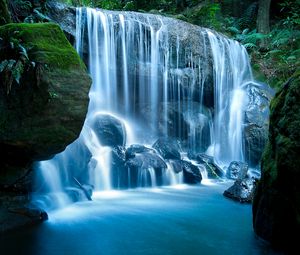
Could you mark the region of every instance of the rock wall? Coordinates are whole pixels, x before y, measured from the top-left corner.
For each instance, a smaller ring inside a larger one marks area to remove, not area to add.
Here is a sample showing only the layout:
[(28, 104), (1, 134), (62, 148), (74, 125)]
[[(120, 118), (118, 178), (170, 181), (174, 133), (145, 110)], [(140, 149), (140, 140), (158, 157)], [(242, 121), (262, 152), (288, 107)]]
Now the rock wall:
[(300, 79), (300, 72), (298, 71), (277, 93), (271, 104), (271, 109), (269, 135), (269, 141), (264, 151), (262, 162), (262, 178), (258, 186), (253, 205), (253, 221), (254, 229), (258, 236), (271, 242), (273, 246), (289, 250), (298, 245), (300, 233), (300, 171), (299, 167), (300, 163), (300, 134), (299, 130), (300, 124), (300, 89), (299, 85)]

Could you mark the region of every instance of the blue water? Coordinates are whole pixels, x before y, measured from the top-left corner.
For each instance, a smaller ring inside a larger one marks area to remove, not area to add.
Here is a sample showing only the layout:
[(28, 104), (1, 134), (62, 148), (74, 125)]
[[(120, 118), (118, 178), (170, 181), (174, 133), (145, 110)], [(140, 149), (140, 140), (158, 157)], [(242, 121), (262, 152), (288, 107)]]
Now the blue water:
[(8, 234), (0, 238), (0, 250), (3, 255), (25, 254), (34, 255), (114, 255), (157, 255), (179, 255), (218, 254), (222, 255), (245, 254), (276, 254), (267, 245), (256, 238), (252, 229), (252, 221), (251, 206), (237, 203), (222, 197), (223, 192), (231, 183), (220, 183), (215, 185), (181, 186), (174, 188), (146, 189), (97, 193), (94, 197), (94, 201), (78, 203), (59, 211), (51, 212), (49, 216), (49, 220), (40, 226)]

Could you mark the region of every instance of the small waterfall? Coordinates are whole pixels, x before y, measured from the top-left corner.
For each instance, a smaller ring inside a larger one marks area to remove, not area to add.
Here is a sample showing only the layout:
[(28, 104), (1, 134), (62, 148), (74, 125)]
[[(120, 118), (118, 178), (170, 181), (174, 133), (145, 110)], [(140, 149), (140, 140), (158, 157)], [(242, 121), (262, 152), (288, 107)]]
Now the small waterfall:
[[(247, 104), (247, 97), (243, 87), (252, 80), (251, 70), (246, 50), (238, 43), (210, 30), (190, 25), (186, 32), (186, 24), (181, 21), (155, 15), (130, 12), (118, 12), (98, 10), (89, 8), (77, 8), (76, 23), (76, 50), (87, 65), (93, 82), (89, 95), (90, 101), (87, 117), (79, 139), (60, 154), (53, 159), (39, 164), (40, 173), (47, 182), (47, 191), (42, 187), (43, 194), (64, 193), (67, 188), (74, 186), (73, 176), (83, 176), (81, 180), (92, 185), (97, 190), (108, 190), (113, 188), (112, 183), (111, 161), (114, 153), (111, 147), (103, 145), (92, 125), (95, 115), (102, 112), (115, 116), (126, 124), (127, 145), (133, 142), (143, 144), (152, 144), (159, 137), (172, 137), (180, 140), (185, 151), (201, 152), (211, 154), (219, 164), (226, 164), (234, 160), (244, 161), (243, 134), (244, 109)], [(157, 182), (155, 168), (139, 169), (138, 178), (139, 186), (157, 186)], [(164, 185), (174, 185), (182, 182), (182, 174), (176, 174), (169, 163), (162, 180)], [(131, 172), (125, 174), (128, 182), (130, 188)], [(133, 132), (136, 139), (129, 139)]]
[(250, 64), (246, 50), (238, 42), (224, 38), (208, 31), (208, 35), (213, 55), (214, 62), (215, 104), (214, 137), (214, 141), (212, 145), (214, 149), (212, 154), (219, 162), (228, 163), (233, 160), (244, 161), (243, 142), (242, 138), (243, 128), (243, 115), (247, 102), (246, 93), (243, 89), (243, 86), (253, 79)]

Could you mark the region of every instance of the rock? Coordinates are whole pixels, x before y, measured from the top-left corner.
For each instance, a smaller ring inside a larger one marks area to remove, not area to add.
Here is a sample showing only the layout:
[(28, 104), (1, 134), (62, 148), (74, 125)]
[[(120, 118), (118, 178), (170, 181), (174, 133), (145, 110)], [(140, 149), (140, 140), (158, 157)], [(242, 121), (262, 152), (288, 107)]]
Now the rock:
[(137, 153), (134, 158), (130, 158), (130, 159), (126, 161), (126, 165), (130, 168), (144, 168), (146, 169), (151, 168), (158, 169), (167, 168), (167, 166), (165, 162), (156, 154), (149, 152), (145, 152), (143, 153)]
[(188, 156), (190, 159), (194, 160), (199, 164), (203, 165), (203, 167), (205, 167), (207, 173), (207, 177), (211, 179), (222, 178), (224, 175), (223, 170), (214, 162), (214, 158), (211, 156), (207, 155), (203, 153), (196, 153), (189, 151)]
[(175, 173), (177, 174), (183, 171), (183, 167), (182, 162), (181, 160), (168, 160), (168, 161), (172, 168)]
[(264, 151), (261, 165), (262, 177), (254, 197), (253, 206), (253, 223), (254, 229), (257, 235), (270, 242), (273, 246), (285, 250), (292, 255), (298, 247), (300, 232), (300, 171), (299, 167), (300, 163), (300, 134), (299, 130), (300, 122), (300, 92), (299, 88), (300, 78), (300, 73), (298, 70), (288, 82), (279, 89), (271, 103), (271, 108), (269, 134), (268, 143)]
[(70, 176), (74, 177), (80, 181), (80, 183), (89, 183), (89, 178), (88, 174), (89, 168), (88, 166), (90, 161), (92, 157), (92, 155), (90, 151), (86, 145), (84, 143), (82, 137), (79, 137), (79, 138), (66, 148), (65, 152), (68, 157), (68, 162), (67, 167), (69, 175)]
[(242, 179), (237, 179), (232, 186), (225, 191), (224, 191), (223, 195), (225, 196), (241, 203), (250, 203), (252, 202), (257, 180), (256, 180), (252, 178), (244, 178)]
[[(7, 40), (12, 37), (20, 40), (23, 46), (29, 49), (28, 54), (29, 59), (40, 65), (39, 74), (25, 73), (22, 78), (19, 85), (13, 84), (12, 91), (7, 96), (1, 85), (0, 90), (0, 109), (1, 113), (0, 120), (0, 139), (1, 159), (4, 164), (22, 166), (30, 164), (34, 160), (43, 160), (51, 158), (55, 154), (64, 150), (66, 146), (75, 140), (78, 136), (81, 130), (86, 115), (88, 102), (88, 93), (91, 81), (86, 72), (86, 69), (76, 52), (66, 39), (60, 28), (54, 24), (10, 24), (0, 27), (0, 36)], [(3, 82), (3, 77), (0, 75), (0, 82)]]
[(202, 176), (198, 167), (194, 165), (190, 162), (186, 161), (182, 160), (184, 161), (181, 161), (183, 172), (183, 179), (184, 183), (191, 184), (197, 184), (201, 182), (202, 178)]
[(97, 136), (102, 146), (108, 146), (112, 147), (121, 146), (125, 146), (126, 140), (126, 132), (124, 124), (118, 119), (110, 115), (106, 114), (97, 114), (91, 118), (92, 120), (90, 126), (93, 130)]
[(33, 208), (29, 207), (29, 203), (28, 196), (16, 195), (18, 196), (12, 196), (12, 193), (7, 193), (1, 192), (0, 195), (0, 235), (8, 231), (15, 230), (15, 229), (27, 226), (32, 226), (40, 223), (48, 219), (48, 216), (46, 212), (37, 208)]
[(69, 6), (63, 3), (55, 1), (47, 1), (47, 7), (48, 11), (47, 13), (50, 19), (54, 22), (58, 23), (66, 35), (66, 36), (71, 43), (75, 43), (76, 33), (76, 8), (72, 6)]
[(269, 107), (271, 99), (274, 95), (274, 91), (267, 85), (263, 84), (254, 84), (250, 83), (247, 88), (248, 100), (248, 104), (245, 113), (244, 140), (245, 138), (245, 152), (246, 162), (248, 162), (251, 167), (256, 167), (259, 163), (261, 159), (262, 153), (265, 145), (267, 141), (268, 130), (269, 124)]
[(248, 168), (248, 164), (241, 162), (240, 162), (235, 161), (231, 162), (226, 172), (226, 176), (227, 178), (236, 180), (237, 179), (243, 179), (247, 176)]
[(159, 138), (153, 145), (152, 147), (165, 159), (181, 159), (181, 155), (180, 152), (181, 150), (179, 142), (176, 140), (175, 140), (168, 138)]
[(125, 165), (126, 161), (125, 152), (125, 147), (119, 146), (112, 148), (111, 157), (111, 165), (112, 181), (112, 185), (114, 188), (121, 189), (128, 188), (128, 173), (127, 169)]
[(149, 148), (143, 145), (138, 144), (134, 144), (130, 146), (130, 147), (126, 149), (125, 156), (126, 160), (128, 160), (130, 158), (136, 157), (134, 156), (138, 153), (150, 152), (155, 153), (157, 152), (151, 148)]
[[(161, 102), (158, 106), (157, 122), (157, 127), (150, 127), (158, 136), (165, 137), (167, 132), (169, 138), (180, 141), (180, 145), (183, 150), (201, 151), (202, 152), (206, 151), (210, 144), (210, 121), (212, 117), (210, 110), (203, 106), (198, 102), (194, 102), (190, 100), (187, 100), (180, 103), (176, 102)], [(141, 113), (140, 117), (143, 123), (147, 123), (151, 117), (152, 107), (148, 104), (142, 104), (137, 107)]]
[[(7, 93), (7, 76), (1, 73), (0, 78), (0, 157), (1, 164), (0, 181), (1, 192), (9, 192), (6, 198), (12, 200), (7, 207), (3, 202), (0, 209), (4, 211), (3, 218), (8, 217), (6, 221), (0, 221), (0, 228), (5, 230), (42, 221), (46, 218), (45, 214), (38, 209), (27, 211), (28, 201), (17, 202), (17, 198), (22, 194), (28, 194), (31, 190), (32, 182), (31, 169), (33, 161), (50, 159), (53, 155), (62, 151), (79, 136), (86, 116), (88, 103), (88, 94), (91, 82), (85, 66), (72, 46), (67, 40), (62, 31), (57, 25), (49, 23), (40, 24), (8, 24), (0, 27), (0, 36), (3, 40), (0, 50), (0, 62), (7, 60), (16, 61), (25, 60), (26, 53), (30, 62), (30, 68), (24, 70), (18, 81), (15, 79), (11, 80), (9, 93)], [(11, 51), (1, 47), (4, 45), (9, 45), (12, 40), (21, 52), (16, 55)], [(16, 212), (8, 212), (6, 208), (22, 208)]]
[(161, 185), (163, 184), (162, 175), (163, 177), (163, 172), (167, 167), (167, 166), (163, 159), (157, 154), (152, 152), (146, 151), (147, 152), (135, 153), (135, 157), (130, 157), (126, 162), (125, 166), (126, 166), (128, 170), (129, 180), (129, 187), (152, 186)]

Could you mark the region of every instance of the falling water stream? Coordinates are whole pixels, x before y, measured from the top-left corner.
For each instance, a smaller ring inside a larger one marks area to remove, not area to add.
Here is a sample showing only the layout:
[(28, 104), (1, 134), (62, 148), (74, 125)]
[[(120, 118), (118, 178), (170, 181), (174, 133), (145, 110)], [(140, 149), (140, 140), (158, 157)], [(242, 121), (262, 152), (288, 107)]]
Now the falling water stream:
[[(50, 220), (34, 228), (28, 228), (0, 237), (1, 250), (9, 254), (39, 255), (94, 254), (155, 255), (168, 254), (172, 255), (191, 254), (277, 254), (254, 236), (251, 219), (251, 206), (239, 204), (223, 198), (222, 193), (233, 182), (208, 180), (206, 169), (202, 164), (198, 166), (203, 178), (202, 185), (184, 185), (183, 171), (178, 172), (171, 161), (165, 160), (166, 166), (159, 179), (155, 168), (147, 166), (138, 170), (136, 189), (121, 190), (120, 177), (113, 171), (122, 172), (122, 178), (130, 179), (130, 170), (115, 167), (116, 151), (123, 150), (134, 144), (147, 146), (149, 154), (153, 153), (152, 145), (159, 137), (179, 139), (182, 148), (181, 159), (197, 164), (188, 158), (189, 152), (209, 154), (221, 167), (234, 160), (245, 161), (243, 126), (245, 109), (250, 101), (245, 90), (253, 81), (246, 50), (238, 43), (210, 30), (187, 24), (181, 21), (156, 15), (127, 12), (106, 11), (87, 8), (77, 8), (76, 21), (76, 50), (87, 65), (93, 83), (89, 93), (90, 101), (87, 116), (79, 138), (51, 160), (35, 162), (36, 182), (32, 196), (32, 204), (47, 211)], [(108, 146), (98, 134), (93, 121), (103, 115), (117, 121), (124, 132), (124, 142), (119, 146)], [(87, 192), (93, 190), (93, 202), (87, 201)], [(78, 188), (79, 180), (83, 188)]]
[[(184, 151), (202, 152), (211, 155), (221, 165), (225, 165), (234, 160), (244, 161), (243, 128), (244, 110), (247, 104), (247, 96), (244, 90), (244, 85), (252, 81), (252, 74), (246, 50), (238, 43), (210, 30), (190, 25), (192, 31), (185, 31), (182, 27), (183, 22), (157, 15), (128, 12), (118, 12), (98, 10), (89, 8), (77, 8), (76, 21), (76, 50), (86, 63), (93, 82), (89, 95), (90, 101), (87, 117), (79, 139), (49, 161), (37, 163), (39, 182), (45, 179), (43, 191), (37, 193), (34, 199), (42, 208), (51, 208), (56, 197), (68, 190), (57, 202), (59, 206), (72, 200), (74, 183), (73, 176), (86, 169), (86, 182), (93, 186), (95, 190), (112, 190), (111, 155), (112, 148), (102, 145), (91, 124), (95, 116), (104, 112), (114, 116), (124, 123), (126, 130), (126, 147), (133, 143), (152, 144), (159, 137), (171, 137), (180, 140)], [(165, 184), (174, 185), (182, 182), (182, 176), (176, 175), (169, 163), (165, 175)], [(149, 169), (151, 187), (156, 185), (156, 178), (154, 170)], [(86, 163), (86, 154), (79, 145), (84, 145), (89, 151), (91, 159)], [(145, 182), (148, 175), (140, 181)]]

